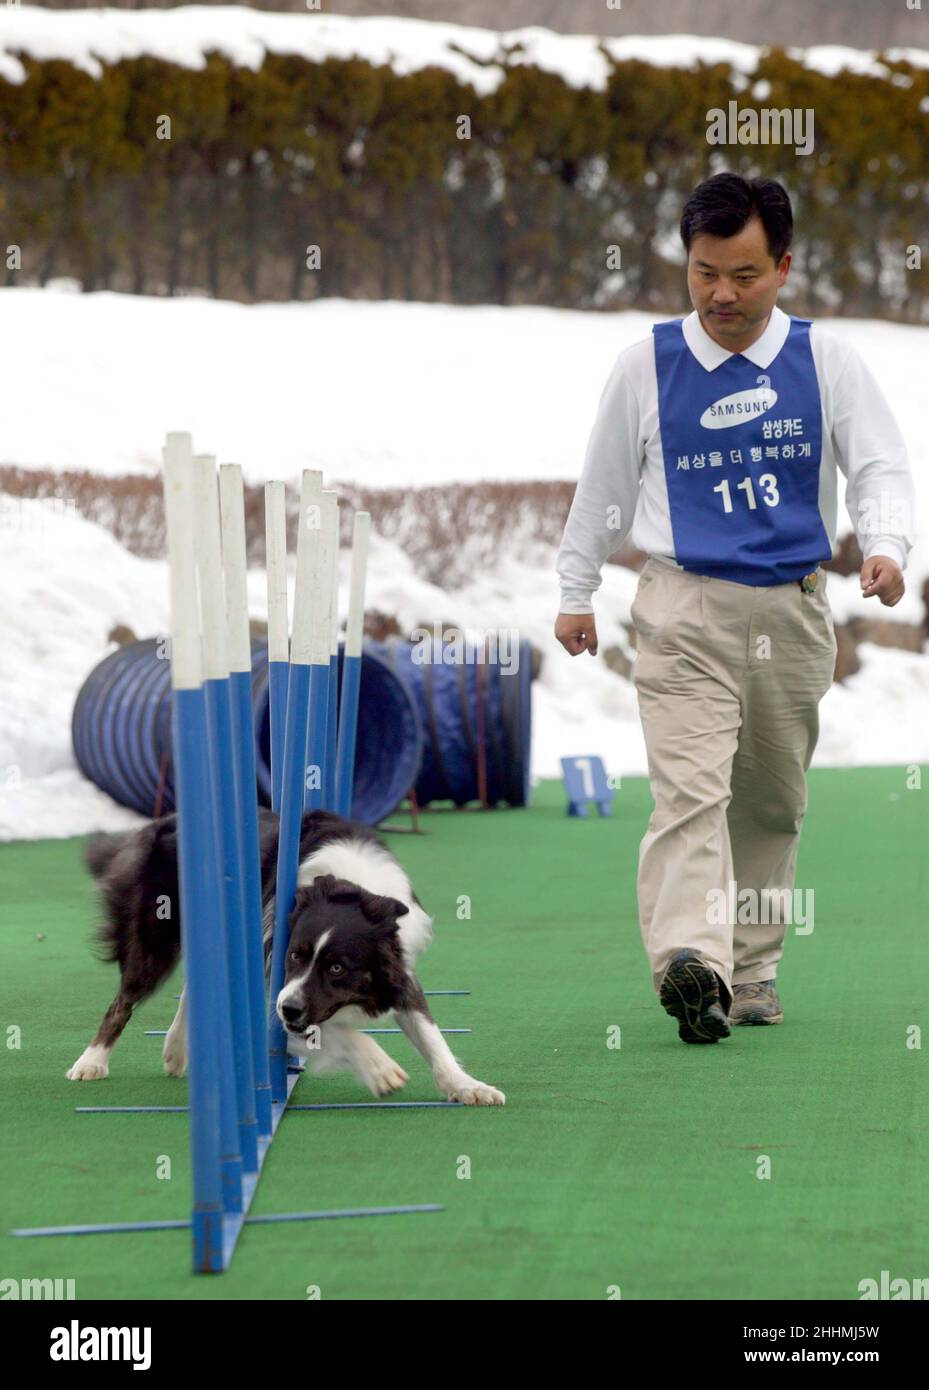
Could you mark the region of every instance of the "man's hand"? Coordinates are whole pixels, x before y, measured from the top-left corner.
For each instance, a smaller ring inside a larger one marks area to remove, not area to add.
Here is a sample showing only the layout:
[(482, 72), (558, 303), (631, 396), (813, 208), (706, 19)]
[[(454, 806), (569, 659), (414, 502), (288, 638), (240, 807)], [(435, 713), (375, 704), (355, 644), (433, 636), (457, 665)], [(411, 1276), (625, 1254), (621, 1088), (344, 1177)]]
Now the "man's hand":
[(865, 561), (860, 572), (860, 578), (863, 596), (867, 598), (877, 595), (884, 606), (895, 606), (906, 591), (902, 571), (894, 561), (886, 556), (875, 554)]
[(592, 612), (588, 614), (572, 614), (558, 613), (553, 634), (571, 656), (576, 655), (587, 649), (593, 657), (598, 653), (598, 642), (594, 616)]

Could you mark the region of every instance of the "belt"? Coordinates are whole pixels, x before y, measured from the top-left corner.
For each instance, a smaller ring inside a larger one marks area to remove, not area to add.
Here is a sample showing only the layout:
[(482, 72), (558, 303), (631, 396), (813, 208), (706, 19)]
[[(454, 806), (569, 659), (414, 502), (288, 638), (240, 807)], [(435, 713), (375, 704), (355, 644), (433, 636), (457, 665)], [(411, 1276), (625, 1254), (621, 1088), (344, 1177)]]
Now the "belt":
[[(804, 593), (814, 593), (818, 584), (819, 567), (796, 581)], [(668, 557), (661, 555), (649, 555), (649, 559), (653, 560), (667, 567), (683, 572), (683, 567)], [(706, 580), (708, 576), (700, 576)]]

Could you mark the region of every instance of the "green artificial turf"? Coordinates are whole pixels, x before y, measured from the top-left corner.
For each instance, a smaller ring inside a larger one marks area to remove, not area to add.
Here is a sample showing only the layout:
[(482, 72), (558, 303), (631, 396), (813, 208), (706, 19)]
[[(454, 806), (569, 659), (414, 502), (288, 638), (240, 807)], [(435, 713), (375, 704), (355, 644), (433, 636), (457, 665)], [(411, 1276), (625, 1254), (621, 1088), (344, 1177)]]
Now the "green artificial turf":
[[(433, 1000), (439, 1024), (475, 1030), (451, 1041), (470, 1071), (507, 1091), (506, 1108), (298, 1113), (285, 1116), (261, 1178), (254, 1213), (409, 1203), (444, 1203), (444, 1213), (246, 1228), (229, 1273), (193, 1277), (186, 1232), (21, 1240), (5, 1234), (14, 1226), (184, 1217), (190, 1193), (186, 1116), (78, 1116), (75, 1104), (172, 1104), (186, 1100), (186, 1083), (162, 1076), (159, 1040), (143, 1035), (170, 1022), (176, 981), (136, 1015), (117, 1050), (106, 1082), (71, 1084), (63, 1074), (90, 1039), (116, 987), (116, 969), (97, 963), (87, 946), (96, 907), (77, 840), (0, 845), (3, 1052), (0, 1097), (3, 1164), (0, 1278), (75, 1278), (77, 1298), (304, 1298), (317, 1286), (323, 1299), (606, 1299), (617, 1285), (623, 1299), (766, 1298), (855, 1299), (864, 1277), (924, 1277), (929, 1266), (928, 1033), (924, 1050), (907, 1046), (908, 1029), (927, 1026), (927, 821), (922, 791), (908, 790), (905, 768), (813, 771), (797, 883), (815, 889), (815, 931), (790, 938), (779, 978), (786, 1022), (775, 1029), (741, 1028), (717, 1047), (686, 1047), (652, 994), (635, 911), (636, 850), (652, 804), (645, 780), (625, 781), (610, 819), (568, 820), (559, 782), (542, 783), (529, 810), (426, 812), (421, 834), (388, 836), (436, 924), (436, 941), (420, 962), (425, 989), (471, 989), (470, 997)], [(380, 1039), (411, 1075), (402, 1098), (435, 1098), (431, 1076), (403, 1038)], [(350, 1076), (299, 1081), (295, 1101), (369, 1099)], [(757, 1176), (762, 1159), (770, 1159), (770, 1179)], [(156, 1173), (170, 1159), (170, 1180)]]

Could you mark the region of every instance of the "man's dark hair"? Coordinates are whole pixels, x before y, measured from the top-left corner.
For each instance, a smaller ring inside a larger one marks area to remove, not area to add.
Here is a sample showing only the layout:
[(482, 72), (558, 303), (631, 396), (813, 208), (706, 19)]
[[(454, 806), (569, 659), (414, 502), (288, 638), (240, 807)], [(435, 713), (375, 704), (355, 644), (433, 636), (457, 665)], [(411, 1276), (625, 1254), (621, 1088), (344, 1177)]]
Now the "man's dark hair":
[(694, 190), (683, 211), (680, 226), (681, 237), (688, 254), (694, 237), (704, 234), (720, 237), (730, 237), (740, 232), (751, 218), (757, 214), (764, 226), (769, 253), (777, 265), (792, 243), (793, 219), (790, 199), (784, 187), (776, 180), (759, 178), (749, 180), (735, 173), (722, 172), (704, 181)]

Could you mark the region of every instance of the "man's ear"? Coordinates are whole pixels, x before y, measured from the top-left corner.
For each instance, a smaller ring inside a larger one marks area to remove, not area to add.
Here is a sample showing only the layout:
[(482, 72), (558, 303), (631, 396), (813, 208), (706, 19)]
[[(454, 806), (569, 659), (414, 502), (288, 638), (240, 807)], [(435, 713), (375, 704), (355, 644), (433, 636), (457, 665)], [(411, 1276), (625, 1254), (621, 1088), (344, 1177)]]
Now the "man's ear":
[(392, 896), (364, 893), (361, 899), (362, 909), (370, 922), (375, 925), (384, 928), (388, 934), (397, 930), (397, 919), (409, 911), (408, 906)]

